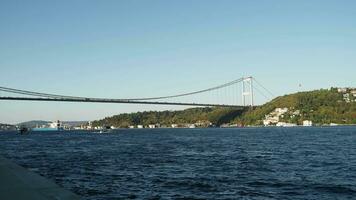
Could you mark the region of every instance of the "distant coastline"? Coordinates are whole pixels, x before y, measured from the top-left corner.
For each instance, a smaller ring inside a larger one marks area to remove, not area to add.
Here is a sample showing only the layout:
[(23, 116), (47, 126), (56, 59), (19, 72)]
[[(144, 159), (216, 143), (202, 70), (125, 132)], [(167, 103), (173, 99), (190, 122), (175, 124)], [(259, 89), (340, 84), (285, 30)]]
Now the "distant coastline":
[[(125, 113), (90, 122), (86, 121), (68, 122), (63, 122), (65, 130), (86, 130), (108, 128), (112, 129), (119, 128), (201, 128), (221, 127), (223, 128), (236, 127), (261, 127), (272, 126), (283, 127), (306, 126), (356, 126), (356, 88), (348, 88), (334, 88), (295, 93), (278, 97), (267, 103), (252, 109), (246, 108), (244, 109), (213, 107), (190, 108), (185, 110), (171, 111), (150, 111), (131, 113)], [(25, 126), (30, 128), (43, 127), (47, 127), (50, 122), (37, 120), (21, 123), (16, 125), (4, 124), (0, 124), (0, 130), (15, 130), (20, 126)]]
[(356, 88), (331, 88), (304, 92), (300, 92), (278, 97), (269, 102), (254, 109), (248, 109), (240, 110), (232, 108), (220, 108), (216, 107), (202, 108), (193, 108), (180, 111), (163, 111), (159, 112), (155, 111), (131, 113), (121, 114), (94, 121), (90, 124), (90, 128), (109, 126), (115, 128), (147, 128), (170, 127), (176, 128), (181, 127), (187, 128), (192, 127), (206, 128), (209, 127), (252, 127), (278, 126), (282, 127), (305, 126), (328, 126), (347, 125), (352, 126), (356, 124)]

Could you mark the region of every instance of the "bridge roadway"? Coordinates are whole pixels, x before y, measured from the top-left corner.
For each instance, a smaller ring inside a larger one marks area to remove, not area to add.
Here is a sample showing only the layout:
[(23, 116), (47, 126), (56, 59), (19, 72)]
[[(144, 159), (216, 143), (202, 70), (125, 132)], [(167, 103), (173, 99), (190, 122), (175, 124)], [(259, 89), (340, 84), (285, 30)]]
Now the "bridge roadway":
[(243, 109), (251, 107), (249, 106), (230, 105), (226, 104), (211, 104), (189, 103), (167, 102), (145, 101), (125, 100), (121, 99), (117, 99), (95, 98), (51, 98), (31, 97), (0, 97), (0, 100), (23, 101), (42, 101), (63, 102), (84, 102), (105, 103), (116, 103), (137, 104), (143, 104), (164, 105), (174, 105), (189, 106), (210, 107), (228, 107), (238, 109)]

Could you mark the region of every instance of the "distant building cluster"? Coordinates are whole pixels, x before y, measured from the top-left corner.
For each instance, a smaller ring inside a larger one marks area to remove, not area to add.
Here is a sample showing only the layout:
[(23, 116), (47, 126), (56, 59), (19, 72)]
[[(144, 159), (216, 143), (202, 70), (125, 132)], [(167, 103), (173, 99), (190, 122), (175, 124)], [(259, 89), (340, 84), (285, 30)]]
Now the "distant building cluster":
[[(283, 118), (284, 118), (287, 113), (291, 119), (297, 116), (300, 116), (300, 112), (301, 111), (297, 110), (294, 111), (287, 108), (276, 108), (276, 109), (267, 115), (266, 115), (264, 120), (263, 121), (264, 126), (269, 126), (286, 127), (290, 127), (297, 126), (297, 124), (296, 123), (292, 123), (284, 122)], [(313, 122), (310, 120), (305, 120), (302, 122), (302, 126), (313, 126)]]
[(343, 97), (343, 101), (347, 103), (356, 102), (356, 88), (339, 88), (337, 89), (338, 93), (341, 93)]
[[(209, 121), (199, 121), (195, 123), (174, 123), (167, 126), (168, 125), (162, 125), (158, 123), (156, 124), (149, 124), (145, 125), (141, 124), (135, 125), (130, 125), (126, 128), (133, 129), (146, 129), (165, 128), (191, 128), (210, 127), (215, 127), (215, 125)], [(100, 130), (104, 128), (103, 126), (92, 126), (90, 122), (89, 125), (84, 127), (77, 127), (78, 129), (93, 130)], [(114, 129), (116, 129), (120, 127), (111, 126), (107, 128)]]
[(313, 122), (309, 120), (304, 120), (303, 122), (303, 126), (313, 126)]
[[(301, 126), (309, 127), (314, 125), (313, 121), (306, 119), (303, 120), (298, 122), (301, 124), (285, 122), (288, 121), (294, 121), (290, 119), (292, 119), (296, 117), (302, 117), (300, 110), (293, 110), (293, 108), (277, 108), (267, 115), (265, 117), (263, 120), (263, 125), (266, 126), (288, 127)], [(335, 123), (331, 123), (329, 124), (322, 124), (324, 125), (335, 126), (339, 125)], [(352, 93), (351, 92), (353, 91), (350, 91), (351, 94), (356, 94), (356, 92)]]
[(290, 126), (292, 125), (284, 122), (280, 122), (280, 118), (283, 118), (285, 113), (289, 112), (288, 111), (288, 108), (276, 108), (276, 109), (267, 115), (266, 115), (264, 120), (263, 121), (264, 126), (269, 126), (273, 125), (280, 126)]
[(9, 131), (16, 130), (16, 126), (11, 125), (7, 124), (0, 124), (0, 130), (3, 131)]

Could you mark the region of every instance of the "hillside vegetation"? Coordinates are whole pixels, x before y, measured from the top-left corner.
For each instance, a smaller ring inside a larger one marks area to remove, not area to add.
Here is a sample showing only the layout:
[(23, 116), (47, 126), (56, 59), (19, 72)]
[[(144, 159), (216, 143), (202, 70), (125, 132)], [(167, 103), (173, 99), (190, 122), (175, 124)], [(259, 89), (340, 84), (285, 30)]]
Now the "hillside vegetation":
[(223, 124), (252, 125), (263, 125), (263, 119), (277, 108), (288, 108), (288, 112), (284, 113), (279, 120), (283, 122), (298, 124), (300, 125), (305, 120), (311, 120), (314, 124), (318, 125), (334, 123), (341, 124), (356, 124), (356, 102), (354, 97), (350, 97), (350, 102), (345, 101), (343, 93), (339, 93), (335, 87), (330, 89), (324, 89), (306, 92), (302, 92), (278, 97), (267, 103), (252, 110), (248, 109), (244, 110), (238, 110), (231, 108), (193, 108), (180, 111), (155, 111), (121, 114), (99, 120), (93, 122), (92, 126), (112, 126), (124, 128), (134, 125), (142, 125), (146, 126), (150, 124), (159, 124), (165, 126), (169, 126), (172, 124), (197, 124), (204, 127), (209, 126), (210, 123), (218, 126)]
[[(265, 117), (267, 115), (277, 108), (287, 108), (289, 109), (288, 113), (284, 114), (281, 120), (282, 121), (291, 123), (302, 124), (303, 120), (311, 120), (315, 124), (319, 124), (319, 125), (332, 123), (343, 124), (356, 124), (356, 103), (352, 96), (350, 102), (346, 102), (343, 97), (343, 93), (339, 93), (336, 88), (332, 88), (329, 90), (324, 89), (306, 92), (302, 92), (278, 97), (262, 106), (259, 107), (252, 111), (245, 112), (234, 120), (235, 123), (258, 125), (262, 125), (262, 121)], [(292, 114), (296, 112), (300, 114)]]
[(171, 126), (171, 124), (192, 124), (196, 123), (204, 127), (209, 126), (211, 123), (218, 126), (222, 124), (230, 122), (238, 116), (242, 114), (243, 111), (230, 108), (214, 108), (207, 107), (203, 108), (192, 108), (180, 111), (160, 111), (162, 112), (155, 111), (121, 114), (99, 120), (92, 123), (93, 126), (101, 126), (106, 125), (124, 128), (128, 127), (131, 125), (142, 125), (146, 126), (150, 124), (159, 124), (165, 126)]

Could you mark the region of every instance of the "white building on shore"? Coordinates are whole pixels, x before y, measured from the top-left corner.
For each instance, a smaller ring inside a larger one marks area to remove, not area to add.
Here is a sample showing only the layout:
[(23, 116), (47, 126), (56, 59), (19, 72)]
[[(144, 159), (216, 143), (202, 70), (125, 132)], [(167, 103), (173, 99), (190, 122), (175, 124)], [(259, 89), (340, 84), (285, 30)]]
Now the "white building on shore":
[(296, 124), (283, 122), (279, 122), (275, 125), (278, 127), (294, 127), (298, 125)]
[(304, 120), (303, 122), (303, 126), (312, 126), (313, 125), (312, 121), (308, 120)]
[(265, 116), (265, 120), (264, 118), (263, 123), (266, 126), (273, 125), (278, 123), (280, 119), (280, 117), (284, 117), (283, 116), (287, 111), (288, 113), (288, 108), (277, 108), (269, 114)]

